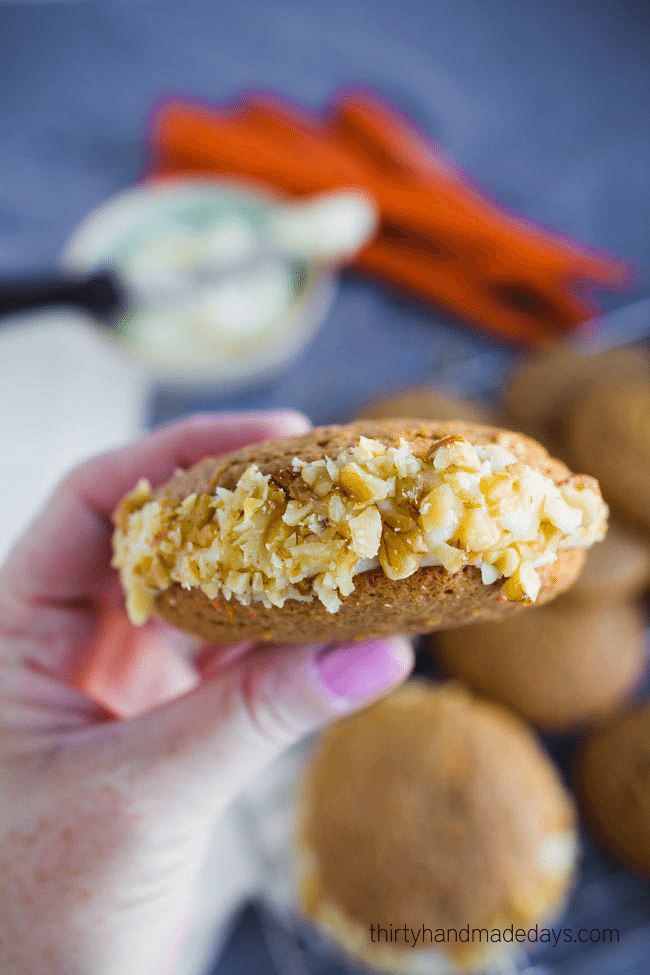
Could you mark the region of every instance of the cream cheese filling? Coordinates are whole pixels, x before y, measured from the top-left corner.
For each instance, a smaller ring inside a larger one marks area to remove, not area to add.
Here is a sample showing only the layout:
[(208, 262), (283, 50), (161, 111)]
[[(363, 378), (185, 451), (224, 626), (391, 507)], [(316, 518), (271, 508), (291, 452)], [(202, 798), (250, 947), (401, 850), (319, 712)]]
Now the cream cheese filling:
[(347, 451), (309, 463), (293, 458), (292, 498), (254, 464), (243, 473), (233, 490), (217, 487), (212, 494), (193, 494), (178, 502), (164, 498), (153, 499), (150, 483), (141, 480), (121, 504), (115, 533), (113, 566), (119, 569), (131, 620), (138, 625), (150, 616), (156, 595), (175, 583), (186, 589), (200, 588), (210, 600), (282, 607), (286, 600), (310, 601), (317, 598), (331, 614), (355, 588), (354, 575), (379, 568), (392, 580), (407, 578), (424, 565), (440, 565), (453, 574), (470, 564), (479, 568), (486, 586), (502, 578), (504, 599), (535, 602), (542, 583), (536, 569), (555, 560), (560, 549), (589, 546), (605, 536), (608, 510), (592, 481), (571, 477), (558, 485), (498, 444), (475, 446), (460, 435), (438, 443), (426, 458), (416, 457), (405, 440), (394, 448), (364, 437)]

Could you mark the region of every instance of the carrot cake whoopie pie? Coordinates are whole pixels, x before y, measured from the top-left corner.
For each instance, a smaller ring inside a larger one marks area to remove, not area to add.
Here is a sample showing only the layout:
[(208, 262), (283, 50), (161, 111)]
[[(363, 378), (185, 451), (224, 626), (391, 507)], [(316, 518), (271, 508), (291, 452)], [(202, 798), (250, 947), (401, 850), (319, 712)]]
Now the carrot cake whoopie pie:
[(647, 376), (645, 381), (609, 384), (595, 389), (578, 404), (569, 422), (571, 456), (599, 478), (604, 493), (611, 506), (624, 520), (634, 522), (647, 535), (650, 528), (650, 382)]
[(609, 519), (607, 535), (602, 544), (594, 545), (587, 554), (584, 569), (565, 598), (586, 605), (614, 603), (637, 599), (650, 585), (650, 539), (641, 532), (636, 531), (617, 521)]
[(506, 382), (503, 392), (506, 414), (517, 427), (559, 449), (566, 449), (567, 422), (584, 398), (596, 395), (604, 384), (615, 384), (621, 388), (647, 380), (650, 370), (650, 357), (644, 348), (637, 346), (616, 348), (593, 355), (584, 355), (565, 346), (539, 353), (516, 368)]
[(388, 419), (394, 417), (417, 417), (427, 420), (446, 421), (450, 420), (474, 423), (489, 423), (493, 421), (489, 415), (487, 409), (483, 409), (465, 400), (460, 399), (432, 386), (420, 386), (402, 390), (378, 398), (365, 405), (358, 419)]
[(634, 709), (615, 715), (592, 735), (578, 755), (576, 770), (576, 791), (584, 814), (588, 822), (605, 847), (625, 864), (635, 869), (650, 873), (650, 702), (645, 702)]
[(572, 885), (578, 848), (574, 805), (556, 770), (529, 727), (505, 709), (454, 684), (431, 685), (411, 680), (391, 696), (325, 730), (309, 759), (299, 791), (296, 863), (300, 905), (305, 915), (349, 955), (386, 971), (439, 975), (450, 970), (483, 971), (487, 965), (513, 959), (509, 952), (526, 947), (508, 932), (551, 924), (562, 908)]
[(622, 706), (637, 690), (646, 672), (648, 656), (644, 636), (644, 619), (640, 608), (633, 603), (604, 601), (588, 605), (574, 601), (572, 592), (549, 604), (495, 623), (480, 623), (435, 634), (431, 639), (444, 671), (522, 715), (533, 723), (549, 731), (563, 731), (604, 718)]
[(498, 618), (526, 604), (544, 603), (571, 585), (582, 567), (585, 549), (605, 536), (608, 511), (594, 478), (574, 474), (530, 438), (488, 426), (405, 419), (316, 428), (304, 435), (252, 445), (221, 457), (205, 459), (155, 488), (143, 479), (120, 503), (114, 515), (114, 565), (120, 572), (130, 619), (138, 625), (154, 614), (206, 640), (225, 643), (246, 640), (313, 642), (401, 632), (419, 633), (483, 618)]

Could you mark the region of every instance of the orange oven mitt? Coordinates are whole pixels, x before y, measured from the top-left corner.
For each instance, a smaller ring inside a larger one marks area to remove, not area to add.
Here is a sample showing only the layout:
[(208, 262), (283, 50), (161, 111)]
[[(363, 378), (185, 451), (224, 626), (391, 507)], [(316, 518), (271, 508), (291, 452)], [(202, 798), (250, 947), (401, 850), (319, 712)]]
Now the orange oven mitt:
[(630, 281), (630, 270), (622, 261), (600, 255), (539, 227), (490, 201), (441, 155), (437, 147), (384, 101), (365, 91), (339, 96), (320, 117), (312, 117), (281, 100), (267, 96), (246, 98), (236, 105), (209, 109), (186, 101), (169, 101), (160, 107), (151, 121), (151, 178), (215, 174), (244, 178), (296, 197), (337, 189), (357, 188), (373, 195), (381, 214), (379, 233), (351, 265), (360, 272), (377, 276), (400, 292), (429, 301), (469, 324), (507, 340), (531, 344), (549, 344), (599, 311), (586, 294), (590, 287), (621, 287)]

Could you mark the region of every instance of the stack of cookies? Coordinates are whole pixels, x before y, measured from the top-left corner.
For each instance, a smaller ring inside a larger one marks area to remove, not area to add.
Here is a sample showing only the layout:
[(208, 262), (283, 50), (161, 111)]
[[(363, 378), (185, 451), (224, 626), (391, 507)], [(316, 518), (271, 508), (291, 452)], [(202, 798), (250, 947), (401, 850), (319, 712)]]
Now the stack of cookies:
[[(538, 783), (537, 800), (527, 800), (504, 771), (504, 754), (495, 744), (495, 720), (513, 747), (507, 762), (520, 771), (515, 743), (528, 722), (553, 732), (582, 728), (588, 732), (576, 762), (575, 789), (587, 823), (608, 849), (630, 867), (650, 871), (650, 705), (630, 705), (648, 670), (643, 598), (650, 585), (650, 502), (641, 489), (650, 482), (650, 360), (638, 350), (626, 349), (591, 359), (549, 354), (514, 377), (506, 393), (511, 425), (535, 435), (558, 455), (597, 476), (615, 515), (605, 540), (589, 550), (583, 571), (571, 588), (546, 605), (495, 622), (481, 621), (458, 628), (444, 628), (425, 640), (452, 681), (404, 691), (326, 734), (305, 778), (302, 818), (303, 898), (308, 912), (354, 955), (388, 971), (419, 971), (406, 965), (402, 931), (388, 944), (367, 937), (367, 919), (378, 916), (388, 902), (394, 915), (427, 915), (451, 930), (466, 916), (477, 927), (489, 928), (497, 916), (529, 923), (560, 909), (575, 856), (569, 852), (575, 813), (569, 813), (553, 896), (530, 914), (509, 912), (489, 898), (504, 890), (498, 867), (477, 873), (473, 866), (501, 864), (513, 883), (517, 865), (500, 860), (494, 837), (507, 837), (511, 850), (518, 849), (513, 830), (524, 809), (538, 825), (544, 808), (559, 811), (557, 792)], [(447, 409), (475, 417), (476, 406), (446, 397), (432, 389), (420, 389), (378, 401), (366, 409), (365, 416), (448, 415)], [(470, 970), (501, 961), (502, 954), (446, 944), (422, 955), (423, 971)], [(528, 774), (548, 761), (536, 740), (537, 756), (526, 755)], [(478, 809), (496, 816), (488, 835), (481, 832)], [(532, 868), (540, 863), (539, 852), (526, 851)], [(353, 810), (362, 804), (370, 811), (361, 822)], [(459, 680), (478, 694), (471, 698)]]
[[(650, 496), (646, 489), (650, 482), (650, 356), (645, 348), (636, 345), (588, 357), (555, 349), (514, 372), (503, 395), (508, 417), (521, 428), (533, 432), (558, 455), (597, 477), (613, 516), (606, 541), (589, 553), (585, 570), (571, 592), (553, 606), (557, 648), (552, 654), (559, 658), (561, 643), (567, 684), (557, 691), (556, 699), (563, 702), (572, 684), (581, 686), (573, 717), (578, 721), (598, 718), (622, 705), (644, 670), (644, 649), (639, 627), (645, 622), (640, 600), (650, 583)], [(539, 617), (539, 634), (534, 633), (535, 616), (520, 636), (548, 648), (548, 638), (542, 634), (542, 623), (550, 633), (551, 618)], [(541, 712), (529, 715), (544, 725), (550, 715)], [(567, 724), (572, 716), (565, 710)]]
[[(114, 566), (119, 569), (131, 621), (142, 625), (152, 614), (202, 639), (221, 644), (255, 641), (316, 643), (402, 632), (455, 634), (462, 648), (477, 627), (480, 652), (463, 677), (486, 693), (478, 695), (454, 681), (439, 685), (416, 682), (325, 732), (307, 769), (302, 788), (298, 850), (303, 910), (354, 958), (393, 972), (479, 971), (523, 945), (519, 935), (551, 921), (562, 909), (573, 882), (577, 857), (576, 812), (558, 772), (522, 715), (560, 727), (605, 713), (637, 683), (644, 666), (641, 617), (633, 602), (650, 577), (650, 558), (643, 544), (620, 529), (599, 552), (581, 584), (553, 616), (554, 601), (575, 584), (590, 549), (606, 535), (607, 509), (595, 478), (575, 474), (529, 437), (490, 426), (474, 408), (419, 389), (415, 401), (383, 404), (388, 413), (407, 411), (417, 419), (380, 419), (377, 413), (349, 425), (315, 429), (306, 435), (256, 445), (200, 462), (159, 485), (140, 480), (115, 511)], [(547, 633), (545, 646), (529, 654), (532, 634)], [(519, 637), (496, 636), (513, 626)], [(521, 715), (488, 698), (500, 697)], [(612, 657), (612, 629), (620, 647)]]
[[(650, 543), (641, 535), (620, 523), (613, 523), (604, 541), (590, 549), (582, 574), (568, 592), (547, 605), (510, 618), (498, 626), (481, 621), (461, 629), (445, 629), (430, 640), (447, 675), (462, 679), (479, 691), (508, 706), (537, 725), (550, 730), (564, 730), (607, 716), (633, 694), (646, 671), (644, 620), (639, 598), (650, 583)], [(504, 403), (514, 426), (526, 428), (561, 456), (578, 456), (580, 468), (596, 474), (603, 486), (617, 469), (638, 478), (630, 492), (638, 507), (638, 486), (645, 480), (616, 454), (616, 444), (622, 442), (620, 434), (605, 435), (592, 414), (602, 402), (602, 416), (612, 416), (608, 401), (600, 396), (603, 382), (614, 395), (613, 375), (621, 390), (625, 382), (629, 413), (635, 408), (639, 431), (643, 429), (638, 390), (644, 373), (650, 374), (650, 359), (636, 350), (625, 349), (589, 358), (552, 352), (518, 370), (509, 382)], [(487, 421), (476, 406), (424, 386), (380, 399), (367, 406), (362, 416), (381, 418), (410, 415), (433, 419), (452, 414)], [(613, 439), (609, 468), (597, 463), (599, 454), (610, 452), (600, 446)], [(650, 531), (650, 503), (645, 511)], [(650, 398), (646, 429), (650, 431)], [(650, 459), (645, 481), (650, 484)], [(611, 488), (605, 499), (617, 496)], [(569, 428), (573, 450), (569, 449)]]
[(650, 359), (646, 350), (631, 346), (589, 358), (555, 350), (516, 370), (503, 394), (508, 422), (539, 438), (553, 452), (597, 477), (613, 515), (606, 540), (588, 553), (585, 569), (572, 588), (553, 603), (491, 627), (479, 624), (439, 634), (434, 643), (444, 668), (495, 699), (505, 703), (544, 729), (561, 730), (589, 723), (584, 744), (578, 749), (575, 770), (576, 791), (586, 820), (607, 849), (630, 867), (650, 871), (650, 704), (631, 702), (647, 671), (644, 627), (647, 614), (642, 600), (650, 585)]

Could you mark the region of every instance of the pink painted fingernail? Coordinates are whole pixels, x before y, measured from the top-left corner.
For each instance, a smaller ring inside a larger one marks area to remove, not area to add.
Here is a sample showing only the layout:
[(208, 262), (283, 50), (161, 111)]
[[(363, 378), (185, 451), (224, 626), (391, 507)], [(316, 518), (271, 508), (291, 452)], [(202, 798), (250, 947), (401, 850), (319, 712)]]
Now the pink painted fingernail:
[(386, 639), (348, 644), (336, 644), (320, 650), (314, 660), (322, 683), (330, 695), (342, 702), (356, 703), (376, 697), (402, 682), (413, 669), (414, 655), (410, 643), (401, 636)]

